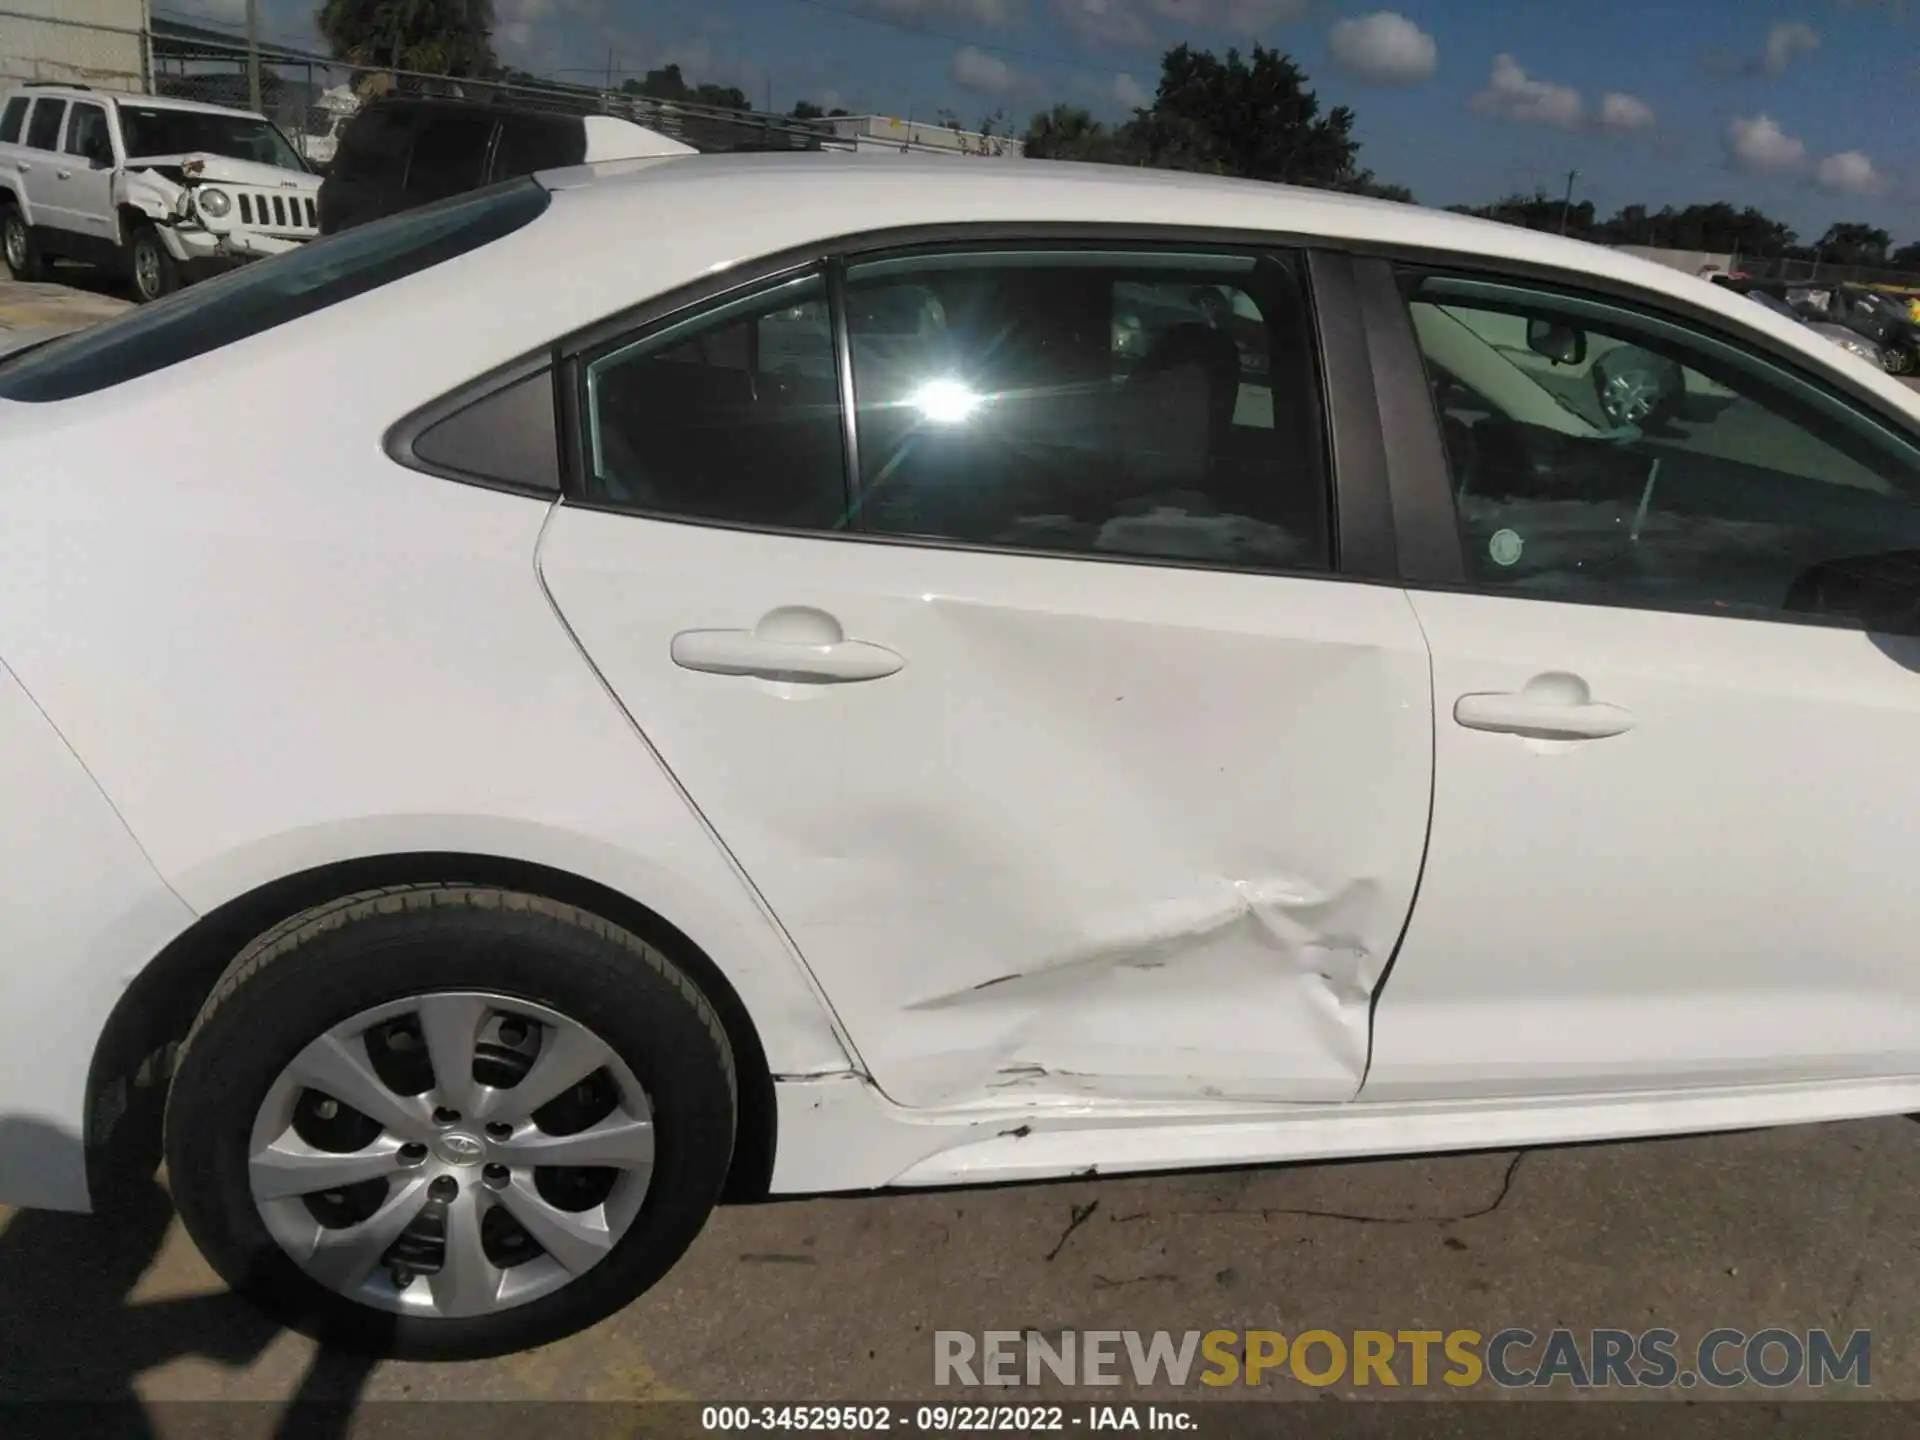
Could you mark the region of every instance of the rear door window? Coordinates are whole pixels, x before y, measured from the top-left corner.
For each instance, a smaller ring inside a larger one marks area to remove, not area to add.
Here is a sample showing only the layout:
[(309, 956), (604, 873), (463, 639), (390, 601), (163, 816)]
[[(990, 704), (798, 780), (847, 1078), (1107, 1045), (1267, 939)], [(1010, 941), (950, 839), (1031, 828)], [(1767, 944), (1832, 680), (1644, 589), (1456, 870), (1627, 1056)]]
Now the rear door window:
[(551, 196), (535, 182), (527, 181), (412, 210), (387, 221), (313, 242), (269, 262), (247, 266), (105, 323), (0, 360), (0, 399), (30, 402), (56, 401), (89, 394), (160, 370), (358, 296), (478, 248), (530, 223), (547, 208)]
[(27, 129), (26, 143), (28, 147), (41, 150), (52, 151), (57, 149), (62, 123), (67, 106), (65, 101), (56, 101), (42, 98), (35, 103)]
[(440, 199), (477, 188), (482, 184), (494, 123), (492, 115), (457, 112), (429, 116), (415, 140), (405, 186), (408, 195), (424, 200)]
[(399, 185), (406, 171), (408, 148), (418, 117), (417, 107), (377, 103), (355, 116), (344, 129), (332, 173), (333, 178), (375, 184)]
[(578, 118), (534, 115), (508, 115), (501, 118), (501, 130), (491, 174), (494, 180), (516, 178), (542, 170), (564, 168), (583, 163), (586, 154), (585, 127)]
[(23, 96), (17, 96), (8, 100), (0, 117), (0, 143), (17, 143), (21, 137), (30, 100)]

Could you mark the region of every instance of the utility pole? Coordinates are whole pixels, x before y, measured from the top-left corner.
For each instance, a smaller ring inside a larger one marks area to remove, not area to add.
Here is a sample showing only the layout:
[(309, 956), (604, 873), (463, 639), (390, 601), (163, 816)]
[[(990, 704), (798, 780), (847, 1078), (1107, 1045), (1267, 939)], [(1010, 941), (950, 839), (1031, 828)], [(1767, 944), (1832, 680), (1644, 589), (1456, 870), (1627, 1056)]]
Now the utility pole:
[(611, 92), (614, 87), (613, 81), (616, 57), (614, 49), (610, 46), (608, 56), (606, 76), (606, 91)]
[(1571, 169), (1568, 173), (1559, 234), (1565, 235), (1568, 228), (1571, 200), (1574, 184), (1580, 172)]
[(262, 89), (258, 40), (258, 0), (245, 0), (245, 25), (247, 52), (247, 68), (250, 104), (254, 111), (263, 113)]

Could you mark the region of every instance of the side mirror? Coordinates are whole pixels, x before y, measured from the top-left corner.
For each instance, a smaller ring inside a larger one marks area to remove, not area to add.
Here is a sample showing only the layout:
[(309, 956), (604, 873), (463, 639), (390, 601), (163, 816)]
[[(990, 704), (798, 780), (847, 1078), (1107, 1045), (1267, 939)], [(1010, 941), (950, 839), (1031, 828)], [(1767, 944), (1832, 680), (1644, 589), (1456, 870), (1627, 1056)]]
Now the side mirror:
[(1537, 318), (1529, 318), (1527, 329), (1527, 343), (1530, 350), (1560, 365), (1578, 365), (1586, 358), (1586, 337), (1585, 332), (1561, 323)]

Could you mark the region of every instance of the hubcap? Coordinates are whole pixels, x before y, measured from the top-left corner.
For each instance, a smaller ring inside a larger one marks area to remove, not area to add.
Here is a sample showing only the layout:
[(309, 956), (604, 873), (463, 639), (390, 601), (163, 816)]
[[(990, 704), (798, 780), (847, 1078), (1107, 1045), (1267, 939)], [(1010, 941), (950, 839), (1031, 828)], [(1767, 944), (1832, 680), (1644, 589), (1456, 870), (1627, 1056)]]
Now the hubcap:
[(9, 265), (16, 270), (24, 268), (26, 258), (27, 240), (24, 224), (14, 215), (9, 215), (5, 224), (5, 253)]
[(488, 992), (437, 992), (363, 1011), (315, 1039), (286, 1066), (257, 1110), (249, 1147), (249, 1179), (257, 1210), (273, 1239), (306, 1273), (335, 1292), (377, 1309), (426, 1317), (465, 1317), (511, 1308), (556, 1291), (606, 1258), (638, 1216), (651, 1178), (655, 1142), (649, 1101), (629, 1068), (591, 1031), (551, 1009)]
[(137, 247), (135, 254), (135, 277), (142, 294), (150, 298), (157, 296), (160, 286), (160, 267), (158, 257), (150, 245), (143, 243)]

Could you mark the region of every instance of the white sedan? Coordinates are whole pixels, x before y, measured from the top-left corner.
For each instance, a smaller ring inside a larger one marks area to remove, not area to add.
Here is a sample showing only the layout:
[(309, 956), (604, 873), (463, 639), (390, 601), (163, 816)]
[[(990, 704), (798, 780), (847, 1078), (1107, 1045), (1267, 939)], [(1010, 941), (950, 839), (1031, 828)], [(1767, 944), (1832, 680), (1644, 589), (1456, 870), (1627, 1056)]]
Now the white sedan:
[[(0, 1203), (97, 1209), (164, 1156), (180, 1213), (221, 1275), (295, 1326), (389, 1353), (474, 1355), (540, 1343), (622, 1307), (671, 1267), (723, 1196), (968, 1183), (1739, 1128), (1920, 1110), (1920, 411), (1903, 387), (1799, 325), (1698, 280), (1604, 249), (1399, 204), (1132, 170), (837, 157), (685, 157), (541, 175), (364, 227), (0, 362)], [(1227, 296), (1232, 336), (1193, 297)]]

